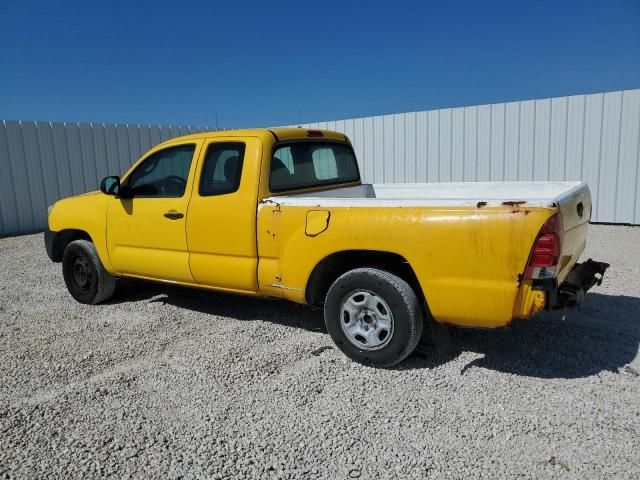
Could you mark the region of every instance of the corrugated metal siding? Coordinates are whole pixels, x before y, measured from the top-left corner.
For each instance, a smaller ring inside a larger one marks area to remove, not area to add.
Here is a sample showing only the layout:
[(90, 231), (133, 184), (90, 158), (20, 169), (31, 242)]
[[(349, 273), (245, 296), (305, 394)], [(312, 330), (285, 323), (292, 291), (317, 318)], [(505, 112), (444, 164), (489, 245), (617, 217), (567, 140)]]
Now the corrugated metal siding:
[(47, 206), (61, 198), (97, 189), (100, 179), (110, 174), (121, 174), (148, 149), (169, 138), (210, 129), (193, 127), (173, 127), (138, 125), (118, 125), (3, 121), (0, 126), (0, 237), (43, 230), (46, 226), (46, 216)]
[[(640, 89), (595, 94), (407, 113), (305, 124), (310, 128), (324, 128), (343, 132), (350, 137), (359, 158), (362, 175), (366, 182), (420, 182), (530, 180), (583, 180), (589, 183), (594, 203), (593, 221), (640, 224)], [(206, 129), (190, 127), (24, 122), (1, 121), (0, 130), (0, 236), (38, 231), (46, 227), (46, 207), (60, 198), (96, 189), (100, 179), (108, 174), (121, 173), (146, 150), (169, 138)]]
[(350, 137), (358, 156), (364, 182), (417, 182), (535, 180), (583, 180), (589, 183), (594, 203), (593, 221), (640, 224), (640, 89), (623, 91), (408, 113), (305, 124), (302, 127), (338, 130)]

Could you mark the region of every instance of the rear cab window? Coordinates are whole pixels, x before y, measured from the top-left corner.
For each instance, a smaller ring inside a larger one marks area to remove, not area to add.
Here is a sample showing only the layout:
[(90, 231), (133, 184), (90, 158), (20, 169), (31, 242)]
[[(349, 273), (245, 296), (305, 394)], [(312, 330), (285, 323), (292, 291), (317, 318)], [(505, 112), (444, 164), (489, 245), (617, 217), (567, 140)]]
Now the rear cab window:
[(273, 192), (280, 192), (355, 182), (360, 180), (358, 165), (353, 150), (350, 145), (344, 143), (327, 141), (291, 141), (277, 145), (273, 153), (270, 166), (269, 189)]

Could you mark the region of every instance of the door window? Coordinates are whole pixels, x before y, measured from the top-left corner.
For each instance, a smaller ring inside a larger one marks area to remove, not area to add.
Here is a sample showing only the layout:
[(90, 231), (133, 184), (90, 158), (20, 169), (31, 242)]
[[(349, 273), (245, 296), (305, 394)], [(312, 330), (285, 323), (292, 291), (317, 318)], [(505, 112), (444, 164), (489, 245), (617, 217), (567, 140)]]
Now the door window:
[(205, 157), (201, 177), (199, 190), (200, 196), (208, 196), (226, 194), (234, 192), (238, 190), (240, 183), (245, 150), (245, 144), (240, 142), (225, 142), (223, 143), (212, 143), (208, 148)]
[(133, 197), (182, 197), (184, 194), (189, 172), (195, 149), (195, 144), (167, 148), (153, 154), (146, 159), (130, 174), (124, 184), (132, 190)]

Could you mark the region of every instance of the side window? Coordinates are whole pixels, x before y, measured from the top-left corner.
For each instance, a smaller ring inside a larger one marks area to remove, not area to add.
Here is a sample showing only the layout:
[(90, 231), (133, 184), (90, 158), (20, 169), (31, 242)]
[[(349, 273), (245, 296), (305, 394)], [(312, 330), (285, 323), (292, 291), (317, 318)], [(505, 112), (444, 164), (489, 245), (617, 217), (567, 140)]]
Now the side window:
[(240, 142), (210, 143), (206, 153), (202, 170), (199, 188), (199, 194), (202, 196), (208, 196), (226, 194), (234, 192), (238, 190), (240, 183), (245, 150), (245, 144)]
[(180, 197), (184, 194), (190, 167), (195, 149), (195, 145), (183, 145), (175, 147), (171, 147), (155, 153), (146, 159), (130, 174), (125, 183), (132, 191), (133, 196), (148, 197)]

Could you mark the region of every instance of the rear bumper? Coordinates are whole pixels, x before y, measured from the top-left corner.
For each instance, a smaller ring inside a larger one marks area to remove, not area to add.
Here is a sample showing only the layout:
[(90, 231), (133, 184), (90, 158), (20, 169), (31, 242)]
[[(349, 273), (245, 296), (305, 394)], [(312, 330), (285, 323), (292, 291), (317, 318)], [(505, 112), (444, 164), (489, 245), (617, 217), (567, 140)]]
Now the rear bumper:
[(610, 265), (608, 263), (600, 262), (589, 259), (585, 262), (581, 263), (576, 263), (563, 282), (558, 287), (556, 279), (547, 279), (533, 285), (533, 290), (541, 290), (545, 292), (546, 300), (545, 305), (548, 310), (575, 307), (580, 308), (583, 303), (586, 292), (596, 285), (601, 285), (604, 275)]

